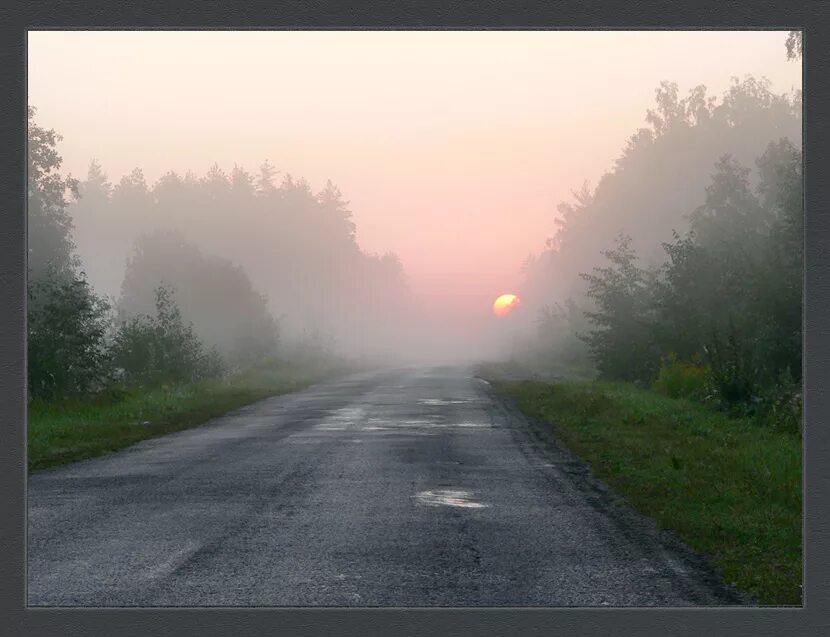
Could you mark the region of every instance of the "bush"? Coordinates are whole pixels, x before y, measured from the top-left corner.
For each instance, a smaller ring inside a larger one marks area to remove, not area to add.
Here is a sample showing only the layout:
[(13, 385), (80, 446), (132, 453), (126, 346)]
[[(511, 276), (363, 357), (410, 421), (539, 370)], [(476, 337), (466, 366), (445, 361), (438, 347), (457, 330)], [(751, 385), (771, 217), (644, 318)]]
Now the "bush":
[(708, 371), (703, 365), (679, 361), (671, 354), (663, 360), (656, 379), (653, 385), (654, 390), (672, 398), (679, 398), (702, 399), (706, 396), (709, 376)]
[(111, 373), (110, 358), (107, 345), (107, 334), (111, 324), (110, 305), (92, 292), (83, 274), (59, 275), (50, 271), (46, 276), (29, 283), (27, 312), (28, 384), (30, 396), (49, 400), (77, 394), (99, 391), (107, 382)]
[(191, 324), (184, 324), (178, 307), (173, 297), (173, 288), (162, 286), (156, 289), (156, 316), (138, 315), (123, 321), (118, 331), (114, 348), (114, 362), (123, 372), (123, 378), (126, 382), (149, 386), (187, 382), (223, 375), (225, 368), (224, 362), (215, 350), (205, 351), (201, 342), (195, 335)]
[(739, 409), (740, 413), (748, 413), (747, 410), (757, 399), (761, 385), (761, 371), (756, 362), (756, 348), (739, 338), (734, 327), (730, 325), (728, 337), (724, 340), (714, 336), (705, 347), (706, 354), (709, 365), (713, 392), (724, 408), (731, 409)]
[(176, 302), (185, 323), (192, 323), (195, 334), (203, 343), (214, 345), (229, 365), (244, 369), (256, 363), (259, 359), (276, 353), (279, 339), (278, 325), (269, 311), (267, 299), (255, 289), (243, 268), (223, 258), (205, 253), (195, 244), (187, 241), (183, 232), (158, 231), (142, 236), (136, 241), (134, 252), (127, 264), (118, 307), (130, 315), (153, 312), (155, 288), (163, 281), (177, 287)]

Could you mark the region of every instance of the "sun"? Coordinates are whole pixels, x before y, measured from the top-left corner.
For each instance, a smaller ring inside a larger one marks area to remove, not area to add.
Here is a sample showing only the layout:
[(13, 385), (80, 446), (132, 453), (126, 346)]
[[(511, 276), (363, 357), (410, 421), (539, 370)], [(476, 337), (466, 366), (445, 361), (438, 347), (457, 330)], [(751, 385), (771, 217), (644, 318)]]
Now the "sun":
[(493, 312), (498, 316), (504, 316), (508, 314), (521, 304), (518, 296), (513, 294), (503, 294), (496, 299), (493, 305)]

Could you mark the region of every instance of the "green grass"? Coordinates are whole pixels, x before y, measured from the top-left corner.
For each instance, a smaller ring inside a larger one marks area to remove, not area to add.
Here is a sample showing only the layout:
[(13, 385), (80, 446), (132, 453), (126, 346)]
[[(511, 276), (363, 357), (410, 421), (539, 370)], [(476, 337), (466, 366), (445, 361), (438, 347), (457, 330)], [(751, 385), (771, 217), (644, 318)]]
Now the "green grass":
[(338, 371), (334, 366), (323, 364), (271, 363), (226, 378), (149, 390), (121, 390), (93, 397), (49, 403), (33, 401), (28, 406), (28, 469), (32, 471), (96, 456), (123, 448), (144, 439), (195, 426), (240, 406), (274, 395), (298, 390)]
[(802, 460), (800, 436), (763, 428), (749, 420), (734, 419), (687, 400), (670, 398), (626, 384), (568, 381), (551, 384), (537, 381), (493, 381), (495, 388), (515, 400), (519, 408), (534, 420), (550, 423), (559, 439), (592, 466), (593, 473), (627, 499), (633, 507), (655, 519), (660, 527), (671, 531), (692, 548), (708, 556), (727, 582), (733, 582), (763, 605), (801, 605), (802, 568)]

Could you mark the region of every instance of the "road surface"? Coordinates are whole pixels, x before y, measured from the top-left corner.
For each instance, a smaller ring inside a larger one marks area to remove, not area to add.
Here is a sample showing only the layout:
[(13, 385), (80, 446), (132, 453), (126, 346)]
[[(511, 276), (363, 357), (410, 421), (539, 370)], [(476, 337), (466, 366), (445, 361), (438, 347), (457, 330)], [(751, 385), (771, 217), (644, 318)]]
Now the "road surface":
[(33, 474), (29, 479), (28, 596), (30, 606), (568, 606), (718, 605), (741, 603), (701, 559), (670, 538), (659, 535), (650, 521), (636, 514), (586, 474), (585, 467), (565, 451), (539, 442), (526, 421), (468, 369), (443, 367), (362, 373), (249, 405), (197, 428), (147, 441), (111, 455)]

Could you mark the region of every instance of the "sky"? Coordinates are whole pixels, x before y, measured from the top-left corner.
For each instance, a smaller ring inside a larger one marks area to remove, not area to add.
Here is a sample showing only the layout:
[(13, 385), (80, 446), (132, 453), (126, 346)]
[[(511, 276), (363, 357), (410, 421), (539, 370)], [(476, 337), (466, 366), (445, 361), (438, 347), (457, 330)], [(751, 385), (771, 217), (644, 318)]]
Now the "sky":
[(317, 191), (331, 178), (351, 203), (359, 244), (369, 252), (393, 251), (401, 258), (414, 292), (428, 303), (488, 307), (497, 295), (516, 289), (525, 257), (540, 251), (555, 229), (556, 207), (586, 182), (593, 185), (613, 164), (654, 103), (654, 90), (663, 79), (678, 83), (681, 95), (700, 83), (719, 96), (734, 76), (766, 76), (777, 93), (801, 88), (801, 66), (786, 59), (786, 32), (726, 32), (410, 31), (130, 32), (54, 31), (28, 34), (28, 102), (38, 108), (37, 123), (60, 132), (64, 170), (83, 178), (91, 158), (100, 161), (112, 182), (139, 166), (150, 183), (169, 170), (202, 174), (215, 162), (229, 171), (236, 162), (254, 172), (266, 157), (280, 172), (306, 178)]

